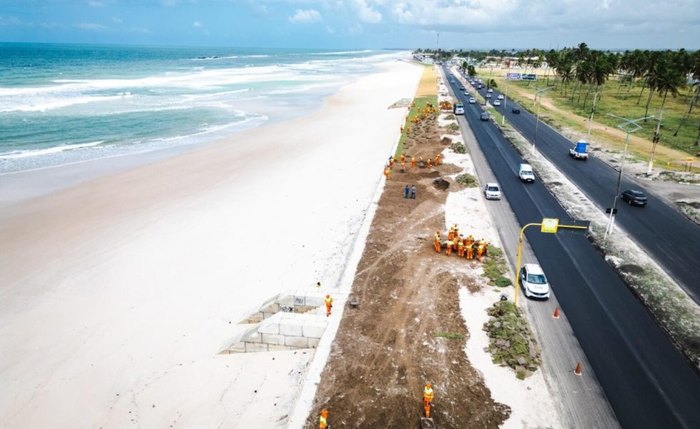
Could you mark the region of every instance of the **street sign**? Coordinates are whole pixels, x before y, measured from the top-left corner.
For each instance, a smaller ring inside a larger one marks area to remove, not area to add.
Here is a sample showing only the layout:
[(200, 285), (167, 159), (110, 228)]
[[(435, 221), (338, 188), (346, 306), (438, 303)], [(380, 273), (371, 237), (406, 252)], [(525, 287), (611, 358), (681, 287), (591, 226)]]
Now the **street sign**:
[(521, 79), (524, 80), (528, 80), (533, 81), (537, 80), (537, 78), (536, 74), (522, 74)]
[(612, 214), (616, 214), (618, 210), (616, 207), (613, 211), (611, 208), (606, 208), (606, 213), (609, 214), (610, 214), (612, 210)]
[(551, 218), (545, 218), (542, 220), (541, 227), (541, 232), (544, 233), (556, 233), (558, 229), (559, 219)]
[(519, 73), (507, 73), (506, 78), (508, 80), (521, 80), (521, 74)]

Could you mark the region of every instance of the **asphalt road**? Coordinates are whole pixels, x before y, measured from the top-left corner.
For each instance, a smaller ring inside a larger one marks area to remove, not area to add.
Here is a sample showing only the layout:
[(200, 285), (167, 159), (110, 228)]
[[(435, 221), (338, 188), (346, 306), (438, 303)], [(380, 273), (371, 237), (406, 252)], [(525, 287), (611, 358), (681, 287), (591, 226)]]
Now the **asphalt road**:
[[(669, 205), (644, 186), (644, 182), (623, 175), (621, 189), (641, 189), (648, 197), (648, 205), (644, 207), (629, 206), (618, 198), (617, 204), (618, 212), (614, 223), (620, 226), (665, 269), (696, 303), (700, 303), (700, 226), (692, 222), (675, 208)], [(574, 160), (568, 153), (569, 148), (573, 147), (573, 143), (543, 122), (536, 127), (537, 118), (517, 103), (508, 100), (507, 106), (496, 107), (516, 129), (531, 142), (535, 142), (536, 149), (550, 161), (575, 184), (592, 201), (602, 209), (612, 207), (619, 171), (592, 155), (588, 161)], [(513, 114), (511, 108), (517, 106), (521, 109), (521, 114)], [(478, 92), (484, 96), (487, 92), (485, 87)], [(496, 98), (500, 92), (494, 91), (492, 100)], [(535, 127), (538, 134), (535, 140)]]
[[(583, 235), (571, 233), (543, 234), (531, 227), (526, 233), (527, 238), (549, 279), (553, 290), (598, 378), (622, 427), (637, 428), (680, 427), (695, 428), (700, 427), (700, 378), (614, 271)], [(540, 181), (524, 185), (517, 177), (518, 166), (522, 161), (519, 155), (491, 121), (479, 121), (480, 106), (467, 104), (467, 96), (458, 90), (459, 83), (454, 83), (452, 89), (465, 104), (465, 117), (521, 225), (532, 222), (540, 222), (543, 217), (558, 218), (563, 223), (568, 220), (567, 214)]]

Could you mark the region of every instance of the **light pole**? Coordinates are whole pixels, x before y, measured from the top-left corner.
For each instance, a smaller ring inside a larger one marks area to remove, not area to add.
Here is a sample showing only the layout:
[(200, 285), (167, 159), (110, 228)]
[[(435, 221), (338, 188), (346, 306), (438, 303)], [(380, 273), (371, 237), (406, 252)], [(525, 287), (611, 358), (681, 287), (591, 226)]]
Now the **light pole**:
[(589, 230), (590, 226), (590, 221), (581, 221), (587, 224), (585, 225), (567, 225), (559, 224), (559, 219), (548, 218), (544, 218), (541, 223), (529, 223), (522, 227), (520, 231), (515, 270), (515, 289), (514, 304), (516, 307), (518, 303), (519, 287), (519, 275), (521, 262), (522, 246), (523, 238), (525, 229), (531, 226), (540, 226), (541, 228), (540, 232), (545, 233), (556, 233), (560, 229), (568, 229), (581, 231), (584, 230)]
[(616, 189), (610, 214), (604, 237), (604, 241), (606, 240), (608, 235), (612, 233), (615, 215), (617, 210), (616, 204), (620, 193), (622, 175), (626, 158), (630, 134), (636, 132), (643, 127), (637, 123), (639, 122), (654, 117), (651, 116), (634, 119), (623, 118), (612, 114), (607, 115), (623, 120), (622, 124), (616, 126), (626, 132), (626, 136), (622, 158), (617, 181)]
[(660, 127), (663, 116), (663, 109), (661, 109), (659, 118), (655, 132), (652, 142), (652, 148), (648, 165), (647, 172), (647, 176), (651, 175), (653, 167), (653, 161), (655, 153), (655, 150), (660, 138)]
[(503, 110), (502, 119), (502, 126), (504, 125), (505, 117), (505, 113), (507, 110), (508, 90), (508, 75), (506, 71), (505, 83), (506, 85), (506, 89), (505, 93)]
[[(534, 155), (536, 144), (538, 131), (539, 119), (539, 115), (541, 103), (541, 98), (543, 93), (550, 89), (552, 87), (542, 87), (544, 88), (537, 89), (535, 93), (535, 102), (537, 103), (536, 126), (535, 131), (532, 148), (532, 152)], [(539, 96), (539, 104), (537, 101)]]
[(592, 126), (592, 120), (596, 103), (598, 92), (594, 93), (594, 98), (590, 116), (589, 117), (588, 137), (589, 142), (590, 142)]

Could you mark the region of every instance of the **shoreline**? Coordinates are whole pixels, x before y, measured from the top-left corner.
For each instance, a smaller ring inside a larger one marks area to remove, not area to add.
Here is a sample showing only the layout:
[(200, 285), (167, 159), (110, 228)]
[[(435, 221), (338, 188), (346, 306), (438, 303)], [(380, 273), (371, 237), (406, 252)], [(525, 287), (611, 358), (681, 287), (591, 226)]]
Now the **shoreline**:
[[(406, 109), (387, 109), (399, 99), (412, 97), (420, 74), (420, 68), (395, 60), (347, 84), (325, 100), (320, 110), (296, 119), (250, 130), (193, 151), (98, 178), (0, 210), (0, 348), (10, 351), (2, 356), (0, 379), (7, 388), (0, 396), (2, 420), (13, 426), (243, 425), (263, 420), (266, 427), (279, 427), (280, 419), (291, 412), (309, 356), (287, 351), (266, 354), (223, 355), (216, 354), (244, 329), (235, 323), (270, 296), (320, 280), (329, 291), (338, 286), (343, 266), (380, 178), (384, 162), (398, 136)], [(252, 388), (269, 400), (252, 402), (240, 400), (241, 390), (253, 401)]]

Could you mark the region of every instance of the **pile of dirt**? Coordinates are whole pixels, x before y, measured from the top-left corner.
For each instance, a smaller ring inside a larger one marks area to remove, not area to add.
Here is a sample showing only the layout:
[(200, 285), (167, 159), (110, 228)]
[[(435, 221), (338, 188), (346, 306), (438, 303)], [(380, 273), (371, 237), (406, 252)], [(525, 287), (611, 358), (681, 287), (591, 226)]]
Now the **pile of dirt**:
[[(460, 313), (458, 293), (461, 284), (478, 290), (473, 280), (457, 274), (456, 266), (465, 262), (460, 258), (446, 258), (432, 249), (433, 231), (444, 229), (444, 204), (448, 193), (432, 186), (434, 174), (442, 175), (455, 170), (455, 166), (443, 165), (393, 174), (387, 183), (379, 204), (354, 281), (352, 294), (360, 301), (359, 307), (345, 310), (326, 368), (323, 372), (307, 427), (316, 428), (321, 408), (330, 409), (329, 422), (336, 428), (417, 428), (423, 412), (422, 391), (425, 382), (431, 382), (435, 393), (433, 416), (438, 428), (497, 428), (507, 419), (511, 410), (505, 405), (494, 402), (480, 375), (470, 364), (464, 351), (465, 341), (469, 334)], [(431, 159), (443, 149), (435, 116), (413, 125), (404, 149), (406, 155)], [(417, 199), (403, 199), (403, 190), (406, 184), (417, 186)]]

